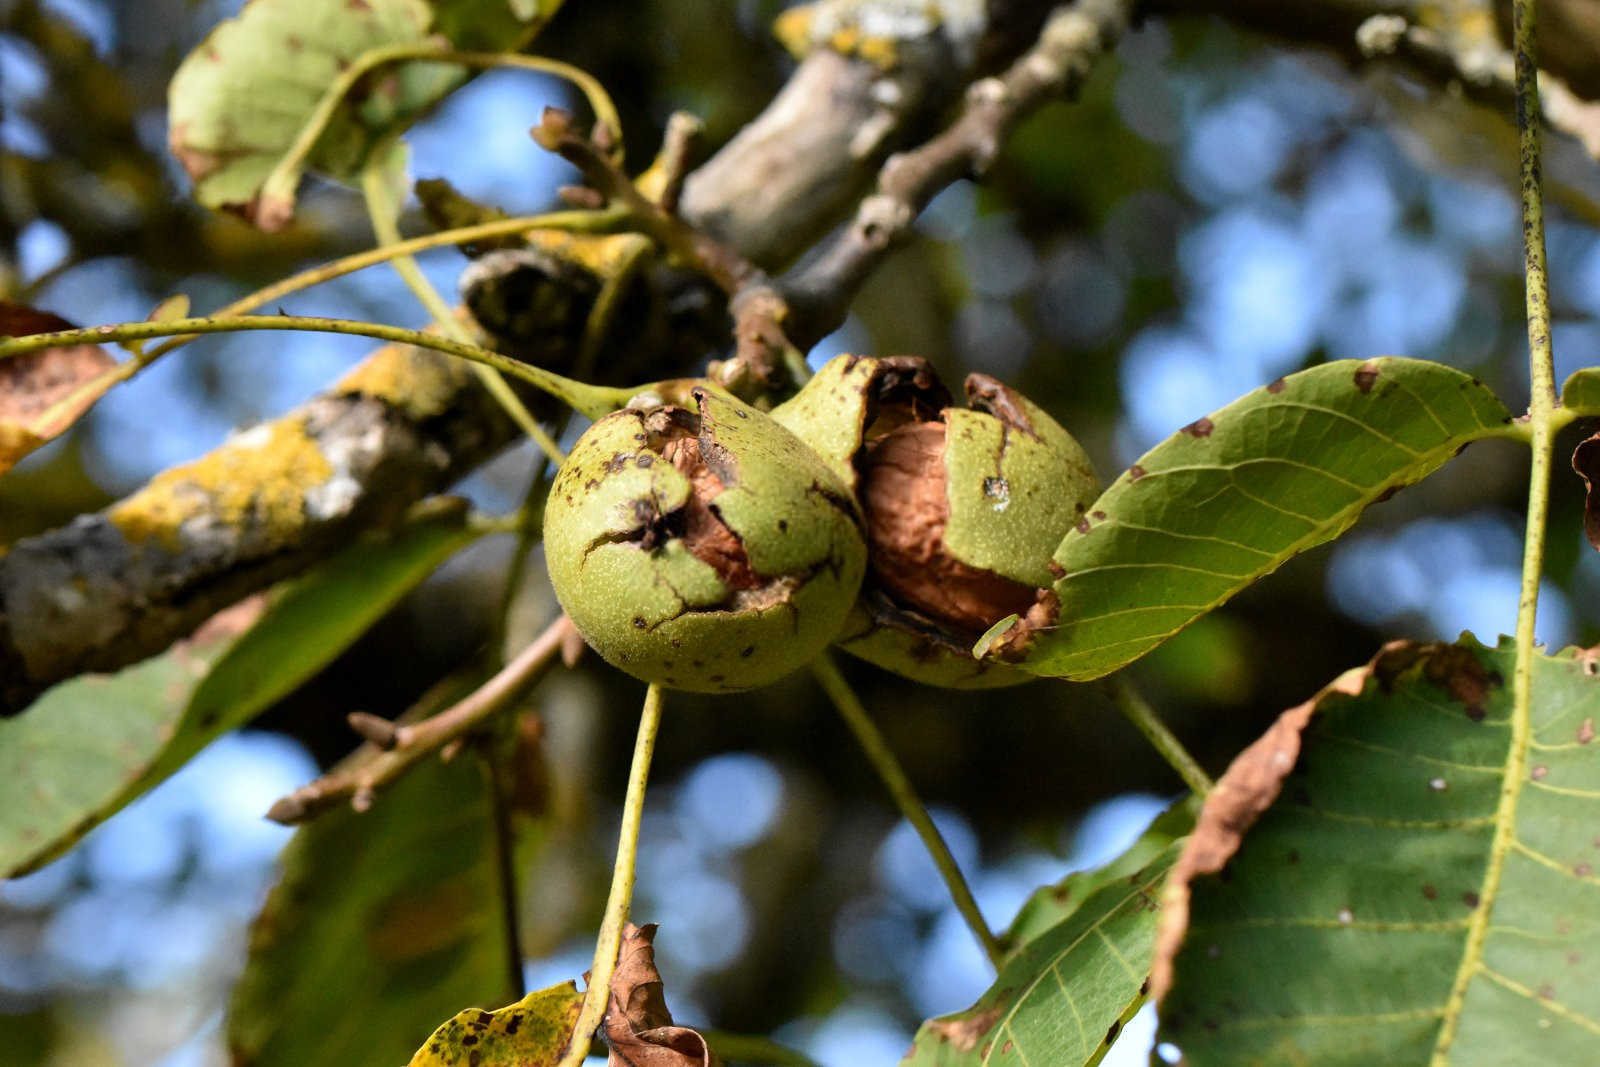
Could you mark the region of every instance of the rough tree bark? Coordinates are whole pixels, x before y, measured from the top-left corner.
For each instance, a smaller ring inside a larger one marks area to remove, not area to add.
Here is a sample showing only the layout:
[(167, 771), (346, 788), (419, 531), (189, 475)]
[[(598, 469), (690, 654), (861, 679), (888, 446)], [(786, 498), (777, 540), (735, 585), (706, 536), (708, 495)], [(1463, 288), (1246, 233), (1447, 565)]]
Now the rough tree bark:
[[(171, 469), (109, 509), (16, 544), (0, 558), (0, 714), (19, 710), (52, 684), (85, 671), (114, 669), (160, 651), (228, 604), (323, 558), (365, 531), (384, 528), (423, 496), (441, 490), (514, 440), (516, 431), (462, 363), (406, 346), (387, 346), (322, 395), (281, 418), (242, 433), (193, 463)], [(794, 304), (797, 332), (808, 340), (826, 327), (893, 240), (941, 185), (982, 166), (993, 148), (981, 138), (1002, 133), (1019, 112), (1008, 93), (1071, 90), (1133, 15), (1134, 0), (1083, 0), (1061, 7), (1079, 21), (1038, 36), (1053, 5), (1033, 0), (949, 0), (938, 10), (886, 0), (825, 0), (786, 18), (789, 41), (808, 51), (786, 85), (757, 118), (684, 182), (681, 215), (769, 271), (784, 267), (854, 215), (814, 259), (774, 283)], [(1212, 0), (1204, 5), (1152, 0), (1140, 14), (1211, 13), (1294, 41), (1333, 48), (1353, 57), (1394, 56), (1413, 63), (1423, 75), (1492, 96), (1509, 91), (1510, 56), (1494, 35), (1490, 0), (1432, 4), (1367, 0)], [(1600, 156), (1600, 125), (1595, 106), (1556, 85), (1545, 119)], [(684, 349), (664, 347), (640, 354), (656, 378), (685, 373)], [(967, 114), (906, 159), (890, 157), (935, 131), (966, 94)], [(1003, 78), (989, 78), (1031, 49)]]

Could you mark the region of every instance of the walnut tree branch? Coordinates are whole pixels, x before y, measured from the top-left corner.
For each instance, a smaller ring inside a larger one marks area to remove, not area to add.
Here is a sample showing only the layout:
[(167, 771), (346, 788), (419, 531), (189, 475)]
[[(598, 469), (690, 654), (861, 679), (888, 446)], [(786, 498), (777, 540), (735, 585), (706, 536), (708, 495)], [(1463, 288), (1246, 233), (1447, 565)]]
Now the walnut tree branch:
[(302, 822), (341, 802), (348, 801), (360, 812), (369, 808), (377, 792), (404, 774), (413, 765), (517, 702), (555, 662), (572, 628), (563, 615), (489, 680), (454, 705), (412, 725), (395, 725), (360, 712), (351, 715), (351, 726), (366, 739), (370, 748), (362, 750), (327, 774), (279, 799), (267, 812), (267, 818), (287, 825)]
[(906, 237), (916, 217), (938, 192), (962, 177), (981, 177), (995, 160), (1011, 128), (1042, 103), (1078, 90), (1098, 58), (1110, 51), (1126, 29), (1134, 5), (1131, 0), (1077, 0), (1052, 12), (1035, 43), (1001, 75), (977, 80), (967, 89), (964, 110), (952, 125), (917, 149), (891, 156), (879, 172), (876, 192), (862, 201), (849, 225), (802, 267), (781, 278), (778, 286), (789, 308), (788, 335), (803, 349), (841, 325), (857, 290), (895, 244)]
[[(50, 685), (85, 671), (115, 669), (162, 650), (222, 608), (337, 551), (362, 531), (393, 522), (422, 496), (442, 490), (519, 436), (467, 368), (440, 355), (389, 345), (329, 390), (284, 417), (249, 431), (195, 462), (159, 475), (150, 485), (108, 509), (11, 546), (0, 558), (0, 715), (19, 710)], [(858, 210), (891, 153), (926, 140), (973, 79), (1005, 68), (1034, 43), (1052, 4), (1031, 0), (994, 0), (972, 5), (909, 5), (893, 0), (824, 0), (807, 6), (809, 50), (782, 90), (751, 123), (683, 181), (676, 215), (768, 273), (781, 270)], [(1360, 58), (1355, 31), (1372, 15), (1399, 15), (1416, 25), (1425, 4), (1413, 0), (1146, 0), (1139, 13), (1212, 16)], [(681, 320), (668, 316), (669, 328), (608, 351), (598, 369), (619, 383), (693, 373), (711, 344), (686, 342)], [(825, 271), (806, 269), (783, 288), (805, 312), (782, 326), (794, 341), (815, 333), (829, 317)], [(504, 343), (526, 359), (549, 358), (564, 343), (547, 326)], [(878, 260), (829, 245), (835, 275), (854, 277)], [(539, 281), (557, 290), (548, 306), (572, 305), (577, 283), (558, 272)], [(847, 54), (832, 47), (847, 38), (863, 42)], [(779, 306), (762, 313), (775, 322), (784, 297), (773, 291)], [(1127, 10), (1104, 0), (1094, 10)], [(1455, 76), (1424, 66), (1437, 80)], [(858, 33), (840, 33), (851, 18)]]

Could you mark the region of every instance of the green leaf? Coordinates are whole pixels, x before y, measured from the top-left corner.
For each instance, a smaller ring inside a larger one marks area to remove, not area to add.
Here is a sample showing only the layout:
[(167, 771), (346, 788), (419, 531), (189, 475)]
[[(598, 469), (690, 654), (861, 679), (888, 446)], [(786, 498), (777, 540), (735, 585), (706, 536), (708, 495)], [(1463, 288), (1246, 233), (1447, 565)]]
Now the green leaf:
[(87, 675), (55, 686), (16, 718), (0, 719), (0, 872), (9, 877), (28, 872), (60, 854), (106, 818), (169, 775), (220, 734), (241, 725), (325, 666), (446, 558), (476, 537), (460, 508), (415, 521), (386, 543), (357, 545), (307, 575), (226, 610), (165, 653), (112, 675)]
[[(1175, 983), (1162, 1002), (1162, 1039), (1179, 1045), (1187, 1064), (1571, 1064), (1593, 1062), (1600, 1039), (1600, 842), (1595, 815), (1600, 793), (1600, 745), (1593, 744), (1600, 707), (1600, 657), (1572, 650), (1534, 661), (1532, 720), (1526, 746), (1513, 745), (1510, 687), (1515, 655), (1509, 639), (1492, 651), (1464, 637), (1457, 645), (1391, 644), (1366, 672), (1352, 672), (1311, 703), (1288, 713), (1247, 755), (1277, 737), (1277, 776), (1284, 788), (1219, 875), (1194, 878), (1188, 932), (1175, 961)], [(1232, 767), (1210, 799), (1189, 848), (1206, 849), (1213, 804), (1229, 794)], [(1440, 1049), (1447, 1022), (1457, 1029), (1447, 1049)], [(1200, 870), (1222, 866), (1225, 849)], [(1510, 833), (1495, 840), (1502, 820)]]
[(1193, 820), (1193, 807), (1183, 802), (1158, 818), (1125, 855), (1099, 870), (1074, 873), (1057, 886), (1043, 887), (1026, 902), (1003, 942), (1010, 947), (994, 984), (969, 1010), (923, 1022), (901, 1067), (964, 1067), (968, 1065), (1088, 1065), (1098, 1063), (1125, 1024), (1144, 1003), (1161, 883), (1179, 854), (1179, 836)]
[(1387, 358), (1324, 364), (1273, 383), (1188, 426), (1149, 452), (1105, 491), (1056, 550), (1055, 561), (1066, 572), (1053, 586), (1061, 606), (1057, 625), (1039, 631), (1021, 667), (1034, 673), (1083, 680), (1102, 676), (1136, 659), (1300, 552), (1332, 539), (1351, 526), (1367, 506), (1433, 472), (1470, 441), (1504, 434), (1510, 414), (1480, 381), (1444, 365), (1419, 360)]
[(559, 0), (542, 0), (533, 18), (524, 17), (504, 0), (364, 0), (360, 4), (315, 0), (252, 0), (237, 16), (220, 23), (180, 65), (168, 89), (171, 148), (196, 183), (196, 196), (205, 205), (239, 210), (264, 229), (278, 229), (291, 218), (297, 181), (306, 166), (344, 182), (358, 177), (372, 149), (407, 126), (470, 76), (462, 65), (413, 61), (388, 63), (359, 78), (342, 99), (306, 157), (280, 174), (274, 174), (344, 70), (380, 48), (431, 44), (469, 50), (516, 51), (527, 43), (559, 5)]
[(1561, 396), (1562, 406), (1578, 414), (1585, 415), (1600, 415), (1600, 367), (1587, 367), (1574, 372), (1563, 385)]
[(491, 1013), (476, 1009), (464, 1010), (438, 1028), (418, 1051), (407, 1067), (523, 1067), (553, 1067), (568, 1046), (585, 996), (570, 982), (529, 994), (517, 1003)]
[(1128, 878), (1148, 866), (1174, 842), (1187, 835), (1193, 829), (1200, 801), (1191, 795), (1184, 798), (1157, 817), (1137, 840), (1121, 855), (1102, 867), (1074, 872), (1055, 884), (1040, 887), (1026, 900), (1001, 940), (1007, 951), (1007, 959), (1070, 916), (1094, 893), (1108, 884)]
[(259, 1067), (335, 1067), (405, 1063), (438, 1022), (467, 1005), (504, 1003), (509, 998), (507, 950), (501, 924), (489, 788), (478, 759), (460, 758), (451, 762), (426, 760), (384, 792), (366, 814), (347, 807), (332, 809), (298, 830), (283, 855), (283, 876), (252, 927), (248, 961), (228, 1009), (227, 1036), (234, 1062)]

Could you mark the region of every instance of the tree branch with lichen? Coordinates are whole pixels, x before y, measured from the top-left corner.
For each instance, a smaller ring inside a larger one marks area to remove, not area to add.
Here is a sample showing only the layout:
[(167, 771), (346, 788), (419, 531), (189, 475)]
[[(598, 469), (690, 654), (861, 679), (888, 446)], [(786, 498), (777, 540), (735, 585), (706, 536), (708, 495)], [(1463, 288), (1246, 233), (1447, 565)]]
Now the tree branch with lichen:
[[(15, 544), (0, 560), (0, 713), (20, 709), (50, 685), (88, 670), (113, 670), (160, 651), (222, 608), (331, 554), (366, 529), (392, 522), (418, 499), (449, 485), (520, 436), (467, 367), (445, 357), (398, 345), (383, 348), (326, 392), (284, 416), (238, 436), (195, 462), (171, 469), (111, 508)], [(1029, 100), (1064, 92), (1081, 73), (1076, 65), (1028, 72), (1016, 57), (1049, 49), (1062, 21), (1041, 41), (1038, 32), (1052, 6), (1028, 0), (995, 0), (959, 18), (942, 18), (937, 7), (888, 20), (893, 37), (846, 31), (866, 25), (875, 0), (826, 0), (785, 14), (786, 42), (804, 56), (782, 90), (756, 118), (702, 166), (673, 180), (677, 218), (766, 272), (779, 271), (848, 218), (856, 221), (816, 262), (771, 287), (745, 286), (739, 327), (770, 347), (767, 324), (803, 345), (837, 316), (861, 280), (936, 189), (982, 161)], [(1334, 48), (1358, 58), (1357, 29), (1374, 16), (1400, 16), (1418, 26), (1419, 3), (1370, 0), (1217, 0), (1200, 6), (1159, 1), (1140, 5), (1140, 14), (1213, 14), (1293, 41)], [(635, 337), (603, 354), (596, 376), (618, 383), (696, 372), (715, 342), (678, 333)], [(1111, 0), (1085, 0), (1070, 10), (1101, 28), (1093, 53), (1107, 48), (1129, 5)], [(550, 330), (514, 351), (531, 362), (559, 361)], [(646, 271), (666, 302), (683, 284), (659, 263)], [(1410, 56), (1438, 81), (1460, 80), (1460, 72)], [(938, 121), (966, 92), (966, 112), (939, 135)], [(582, 270), (539, 280), (569, 295)], [(470, 283), (469, 296), (491, 292), (496, 280), (479, 271)], [(701, 296), (705, 321), (722, 320), (714, 298)], [(893, 225), (866, 233), (873, 211), (883, 213)], [(968, 91), (975, 77), (1012, 67)], [(893, 151), (923, 145), (886, 165)]]

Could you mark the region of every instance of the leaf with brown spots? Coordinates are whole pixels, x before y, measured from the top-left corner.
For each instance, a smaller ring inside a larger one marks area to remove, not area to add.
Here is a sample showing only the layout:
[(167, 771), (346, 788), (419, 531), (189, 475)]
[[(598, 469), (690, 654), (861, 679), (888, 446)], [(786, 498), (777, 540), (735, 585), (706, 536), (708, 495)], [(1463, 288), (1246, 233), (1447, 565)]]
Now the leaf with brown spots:
[(654, 963), (653, 940), (657, 927), (651, 923), (641, 927), (628, 923), (624, 928), (617, 964), (610, 983), (610, 997), (602, 1031), (610, 1048), (609, 1067), (719, 1067), (721, 1061), (715, 1056), (703, 1036), (693, 1029), (674, 1025), (664, 997), (664, 984)]
[[(22, 458), (69, 428), (115, 380), (105, 373), (117, 364), (99, 345), (85, 344), (65, 347), (55, 347), (0, 360), (0, 474), (4, 474)], [(0, 299), (0, 337), (17, 337), (75, 329), (74, 324), (53, 314)]]
[(1165, 895), (1153, 988), (1162, 998), (1159, 1040), (1176, 1045), (1187, 1064), (1308, 1063), (1418, 1064), (1471, 1062), (1590, 1063), (1600, 1029), (1600, 843), (1593, 812), (1600, 789), (1600, 750), (1581, 741), (1600, 708), (1600, 678), (1588, 670), (1594, 653), (1574, 650), (1534, 660), (1532, 714), (1524, 741), (1511, 727), (1512, 643), (1489, 649), (1466, 637), (1454, 644), (1396, 643), (1283, 717), (1229, 769), (1209, 799)]
[(21, 874), (48, 861), (140, 794), (164, 780), (219, 734), (243, 724), (324, 667), (443, 560), (476, 538), (460, 508), (413, 522), (386, 542), (359, 544), (298, 579), (225, 610), (167, 652), (112, 675), (86, 675), (53, 687), (16, 717), (0, 718), (0, 878)]
[(1427, 361), (1385, 357), (1364, 362), (1336, 361), (1288, 376), (1190, 424), (1147, 453), (1091, 505), (1090, 517), (1064, 534), (1053, 558), (1064, 572), (1052, 585), (1060, 606), (1055, 622), (1040, 629), (1018, 665), (1032, 673), (1081, 680), (1103, 676), (1135, 660), (1296, 555), (1343, 534), (1365, 510), (1397, 485), (1415, 483), (1445, 464), (1466, 442), (1507, 433), (1510, 413), (1481, 382), (1453, 368)]
[(1098, 1063), (1147, 997), (1146, 981), (1162, 880), (1177, 858), (1180, 838), (1192, 826), (1194, 806), (1185, 800), (1163, 814), (1125, 854), (1102, 868), (1074, 873), (1061, 882), (1035, 891), (1001, 941), (1008, 949), (994, 984), (970, 1009), (923, 1022), (901, 1067), (978, 1067), (982, 1065), (1077, 1067)]
[(205, 205), (236, 211), (263, 229), (276, 230), (290, 222), (299, 180), (307, 168), (345, 182), (359, 175), (372, 151), (411, 124), (467, 78), (469, 71), (457, 65), (417, 62), (389, 63), (359, 78), (339, 104), (308, 155), (291, 168), (277, 169), (343, 71), (370, 51), (393, 46), (434, 44), (466, 50), (519, 51), (554, 12), (560, 0), (540, 0), (531, 17), (521, 17), (510, 4), (468, 0), (364, 0), (360, 4), (308, 0), (252, 0), (238, 15), (219, 24), (180, 65), (169, 86), (170, 148), (195, 182), (196, 197)]
[(492, 1012), (479, 1009), (465, 1009), (439, 1027), (418, 1050), (407, 1067), (554, 1067), (569, 1044), (584, 999), (571, 981), (543, 990), (535, 991), (514, 1004)]

